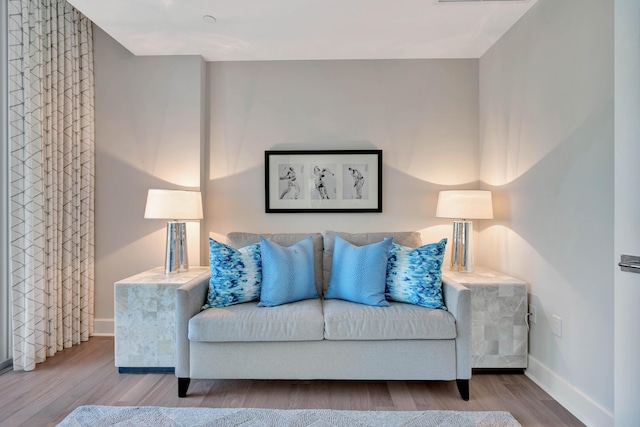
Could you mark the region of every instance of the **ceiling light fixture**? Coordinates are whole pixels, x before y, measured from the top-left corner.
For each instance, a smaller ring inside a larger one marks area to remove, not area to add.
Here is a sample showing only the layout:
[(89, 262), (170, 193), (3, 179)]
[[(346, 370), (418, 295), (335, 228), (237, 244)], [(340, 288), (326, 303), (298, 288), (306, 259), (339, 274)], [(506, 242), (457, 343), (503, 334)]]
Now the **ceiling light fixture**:
[(203, 15), (202, 19), (206, 22), (212, 24), (216, 22), (217, 21), (215, 17), (211, 15)]

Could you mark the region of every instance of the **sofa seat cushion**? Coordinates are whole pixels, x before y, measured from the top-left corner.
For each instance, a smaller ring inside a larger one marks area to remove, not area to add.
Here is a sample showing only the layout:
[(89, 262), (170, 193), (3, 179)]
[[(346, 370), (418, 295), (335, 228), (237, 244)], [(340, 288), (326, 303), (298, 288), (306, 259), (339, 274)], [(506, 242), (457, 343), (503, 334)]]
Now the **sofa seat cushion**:
[(211, 308), (200, 312), (189, 320), (189, 327), (188, 338), (193, 341), (208, 342), (288, 341), (303, 341), (322, 340), (324, 326), (321, 301), (317, 299), (296, 302), (273, 307), (258, 307), (256, 302), (250, 302), (222, 308)]
[(456, 329), (455, 318), (448, 311), (423, 307), (405, 303), (391, 302), (389, 307), (378, 307), (359, 304), (341, 300), (324, 300), (325, 339), (332, 340), (394, 340), (417, 339), (454, 339), (456, 335)]

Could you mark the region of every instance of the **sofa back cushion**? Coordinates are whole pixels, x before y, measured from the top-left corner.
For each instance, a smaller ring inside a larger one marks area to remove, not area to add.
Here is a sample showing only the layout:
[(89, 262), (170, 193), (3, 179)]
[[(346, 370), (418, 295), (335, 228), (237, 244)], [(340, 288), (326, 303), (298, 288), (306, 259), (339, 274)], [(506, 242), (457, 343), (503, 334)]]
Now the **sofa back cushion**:
[(323, 277), (323, 236), (319, 233), (280, 233), (274, 234), (260, 233), (231, 232), (227, 234), (227, 244), (238, 249), (252, 244), (260, 242), (260, 235), (265, 238), (282, 246), (289, 247), (305, 239), (306, 237), (311, 236), (313, 241), (314, 259), (314, 272), (315, 284), (318, 295), (322, 295)]
[(322, 257), (323, 281), (322, 295), (324, 295), (329, 286), (331, 277), (334, 242), (335, 236), (338, 235), (343, 239), (355, 245), (360, 246), (379, 242), (388, 237), (393, 237), (393, 243), (413, 248), (420, 246), (422, 242), (420, 232), (387, 232), (365, 233), (352, 233), (344, 232), (326, 231), (324, 234), (324, 252)]

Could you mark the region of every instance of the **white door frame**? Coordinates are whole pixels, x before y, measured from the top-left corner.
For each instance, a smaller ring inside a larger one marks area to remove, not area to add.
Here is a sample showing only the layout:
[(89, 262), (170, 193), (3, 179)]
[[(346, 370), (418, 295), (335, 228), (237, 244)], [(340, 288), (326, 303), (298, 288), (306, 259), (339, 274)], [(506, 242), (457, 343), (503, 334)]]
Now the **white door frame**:
[(637, 315), (640, 298), (640, 274), (624, 272), (616, 265), (622, 255), (640, 255), (640, 161), (640, 3), (636, 0), (615, 0), (614, 27), (614, 53), (615, 85), (614, 95), (615, 133), (615, 169), (614, 204), (615, 220), (614, 259), (611, 264), (614, 269), (615, 317), (614, 361), (615, 377), (614, 385), (615, 427), (637, 426), (640, 419), (640, 406), (637, 401), (640, 394), (640, 364), (637, 359), (640, 352), (640, 321)]

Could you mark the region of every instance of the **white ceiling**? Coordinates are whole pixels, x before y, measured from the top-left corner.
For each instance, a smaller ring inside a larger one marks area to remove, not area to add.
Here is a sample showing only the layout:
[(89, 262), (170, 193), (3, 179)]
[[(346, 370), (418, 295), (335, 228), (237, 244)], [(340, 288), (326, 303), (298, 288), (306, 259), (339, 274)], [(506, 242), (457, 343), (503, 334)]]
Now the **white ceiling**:
[[(479, 58), (538, 0), (516, 0), (439, 3), (435, 0), (67, 0), (74, 6), (135, 55), (201, 55), (208, 61), (277, 60), (449, 58)], [(204, 14), (215, 17), (215, 24), (203, 19)]]

